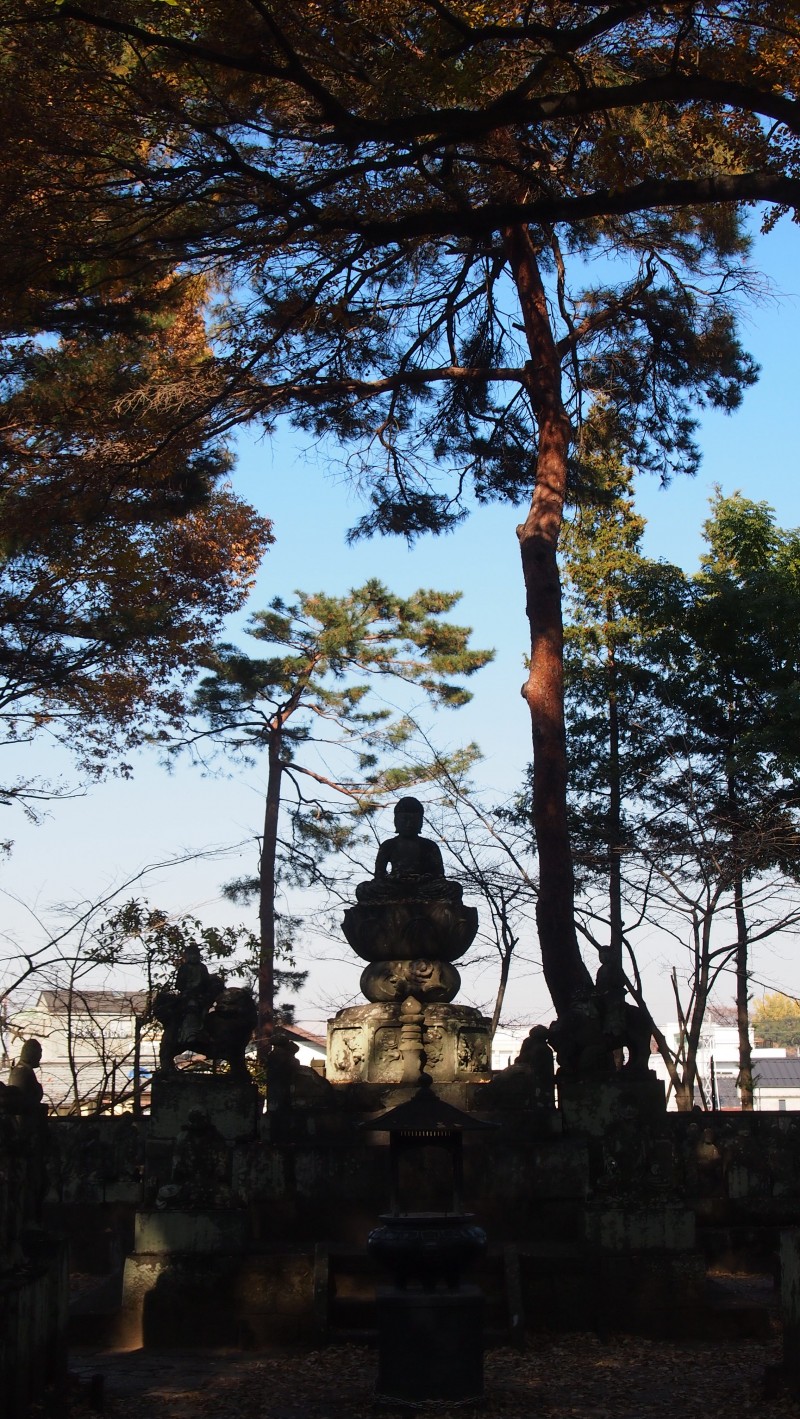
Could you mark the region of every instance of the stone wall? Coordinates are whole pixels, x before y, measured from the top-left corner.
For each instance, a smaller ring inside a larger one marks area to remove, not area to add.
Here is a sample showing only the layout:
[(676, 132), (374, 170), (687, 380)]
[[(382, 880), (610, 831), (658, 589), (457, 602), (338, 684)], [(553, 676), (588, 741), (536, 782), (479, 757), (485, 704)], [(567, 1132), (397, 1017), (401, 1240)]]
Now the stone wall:
[[(125, 1255), (129, 1310), (126, 1343), (260, 1343), (280, 1339), (320, 1338), (341, 1297), (368, 1298), (375, 1279), (362, 1276), (365, 1240), (389, 1202), (387, 1139), (361, 1128), (380, 1104), (368, 1091), (322, 1099), (312, 1089), (290, 1094), (276, 1112), (252, 1116), (247, 1103), (216, 1113), (227, 1155), (217, 1194), (196, 1199), (174, 1194), (175, 1135), (181, 1122), (180, 1100), (164, 1097), (160, 1123), (144, 1119), (131, 1128), (114, 1119), (50, 1121), (61, 1159), (47, 1209), (70, 1234), (73, 1265), (86, 1270), (120, 1269)], [(672, 1325), (679, 1299), (689, 1325), (701, 1299), (705, 1256), (767, 1267), (776, 1253), (779, 1229), (800, 1218), (800, 1115), (650, 1114), (645, 1123), (621, 1113), (599, 1133), (575, 1126), (569, 1131), (557, 1110), (500, 1107), (479, 1113), (500, 1125), (490, 1136), (464, 1136), (465, 1197), (490, 1236), (490, 1269), (514, 1252), (525, 1311), (531, 1324), (549, 1326), (611, 1324), (648, 1329)], [(435, 1172), (421, 1155), (409, 1186), (420, 1209), (439, 1205)], [(481, 1086), (458, 1103), (480, 1104)], [(324, 1279), (319, 1280), (320, 1244), (325, 1244)]]
[(38, 1106), (26, 1107), (16, 1091), (0, 1086), (0, 1318), (0, 1387), (6, 1419), (22, 1419), (33, 1403), (42, 1399), (48, 1390), (59, 1391), (66, 1374), (67, 1265), (65, 1245), (42, 1228), (49, 1132), (44, 1114)]

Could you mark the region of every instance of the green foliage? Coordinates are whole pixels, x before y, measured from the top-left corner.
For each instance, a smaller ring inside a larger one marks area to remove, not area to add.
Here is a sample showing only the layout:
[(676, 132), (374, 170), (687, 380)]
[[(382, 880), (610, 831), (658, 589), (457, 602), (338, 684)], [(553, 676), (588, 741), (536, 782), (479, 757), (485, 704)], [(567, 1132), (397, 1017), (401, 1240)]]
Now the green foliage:
[[(231, 467), (230, 453), (199, 406), (209, 401), (202, 373), (208, 356), (202, 314), (203, 284), (185, 279), (138, 285), (127, 294), (129, 321), (109, 334), (89, 327), (48, 337), (10, 338), (0, 356), (0, 400), (4, 431), (0, 445), (0, 729), (6, 740), (27, 739), (44, 729), (74, 748), (85, 771), (99, 775), (122, 751), (142, 743), (155, 726), (181, 721), (187, 683), (194, 677), (226, 614), (241, 606), (271, 535), (268, 522), (235, 496), (225, 479)], [(7, 798), (21, 792), (22, 785), (2, 785)]]
[[(436, 774), (440, 761), (434, 756), (421, 760), (412, 753), (416, 727), (412, 717), (375, 701), (375, 693), (385, 681), (400, 681), (422, 691), (436, 706), (457, 708), (472, 698), (459, 680), (470, 677), (493, 658), (493, 652), (469, 649), (470, 630), (441, 619), (458, 601), (460, 594), (419, 589), (408, 598), (396, 597), (375, 579), (341, 597), (298, 592), (294, 604), (275, 598), (268, 609), (253, 614), (248, 625), (249, 635), (273, 652), (257, 659), (228, 644), (217, 648), (213, 673), (202, 680), (194, 701), (212, 739), (251, 762), (259, 751), (271, 752), (295, 789), (291, 844), (284, 842), (285, 872), (294, 880), (313, 880), (321, 856), (342, 851), (350, 843), (362, 816), (371, 813), (387, 793), (399, 792)], [(339, 753), (338, 767), (325, 767), (302, 753), (318, 744)], [(349, 822), (331, 805), (330, 793), (348, 807)], [(472, 750), (462, 750), (449, 757), (452, 764), (475, 756)]]
[[(9, 25), (3, 72), (8, 99), (7, 283), (33, 294), (40, 329), (116, 330), (143, 303), (134, 281), (175, 269), (215, 273), (214, 358), (203, 366), (202, 381), (223, 421), (257, 417), (270, 426), (283, 409), (311, 434), (353, 445), (369, 482), (370, 508), (357, 529), (407, 535), (450, 527), (464, 515), (471, 486), (478, 501), (527, 498), (535, 480), (538, 425), (524, 390), (531, 353), (509, 294), (506, 236), (513, 225), (527, 228), (540, 269), (551, 281), (557, 354), (577, 425), (599, 401), (629, 459), (664, 476), (696, 465), (694, 401), (732, 409), (756, 374), (736, 332), (735, 291), (750, 282), (738, 205), (759, 197), (793, 200), (796, 15), (784, 6), (782, 39), (764, 3), (693, 14), (691, 23), (653, 3), (587, 18), (566, 7), (500, 5), (488, 16), (475, 5), (339, 5), (323, 14), (313, 0), (292, 5), (200, 0), (195, 3), (41, 7), (32, 0), (18, 0), (31, 44), (19, 46)], [(585, 285), (588, 255), (603, 257), (600, 279)], [(63, 131), (73, 135), (65, 174)]]
[[(795, 815), (800, 799), (800, 724), (797, 693), (800, 674), (800, 567), (798, 534), (776, 528), (772, 509), (735, 495), (727, 498), (716, 492), (704, 533), (707, 548), (699, 572), (692, 577), (667, 564), (647, 562), (629, 543), (637, 544), (642, 525), (619, 505), (618, 540), (594, 526), (574, 559), (575, 534), (567, 538), (567, 567), (579, 611), (568, 633), (569, 712), (576, 790), (589, 798), (607, 783), (609, 665), (613, 664), (622, 745), (621, 750), (622, 798), (637, 820), (627, 837), (634, 845), (644, 820), (658, 814), (652, 828), (662, 852), (678, 852), (686, 829), (687, 795), (691, 794), (693, 818), (705, 817), (709, 854), (731, 875), (740, 867), (748, 877), (774, 864), (794, 872), (799, 843)], [(612, 537), (610, 565), (602, 549)]]
[[(397, 746), (410, 732), (410, 721), (395, 717), (385, 708), (360, 708), (372, 687), (370, 681), (352, 682), (351, 676), (391, 677), (420, 688), (433, 703), (454, 707), (465, 704), (472, 696), (454, 677), (470, 677), (492, 658), (493, 652), (468, 649), (469, 630), (439, 619), (459, 600), (461, 594), (419, 590), (405, 600), (392, 594), (374, 579), (343, 597), (297, 592), (298, 600), (290, 606), (277, 597), (267, 610), (254, 613), (246, 629), (256, 640), (289, 652), (260, 659), (252, 658), (227, 645), (217, 651), (215, 673), (202, 681), (195, 703), (216, 731), (226, 731), (243, 711), (245, 742), (264, 745), (279, 723), (284, 744), (301, 743), (310, 730), (307, 718), (300, 727), (288, 722), (299, 707), (317, 718), (331, 717), (337, 724), (351, 726), (368, 744), (371, 731), (379, 729)], [(262, 713), (252, 708), (261, 702), (266, 707)]]
[[(192, 915), (173, 916), (141, 899), (133, 898), (114, 911), (108, 912), (94, 932), (85, 959), (92, 964), (111, 967), (132, 966), (144, 971), (150, 993), (170, 984), (188, 946), (197, 946), (203, 959), (222, 973), (252, 983), (257, 972), (259, 938), (245, 925), (219, 927), (206, 925)], [(301, 989), (308, 972), (295, 972), (290, 939), (278, 940), (277, 955), (286, 968), (275, 973), (279, 988)]]
[[(642, 526), (626, 494), (630, 476), (613, 467), (607, 477), (617, 495), (594, 509), (591, 519), (576, 518), (564, 545), (573, 623), (568, 629), (566, 658), (574, 833), (584, 886), (609, 883), (612, 922), (621, 924), (623, 895), (634, 923), (641, 913), (662, 929), (682, 920), (690, 953), (689, 1060), (682, 1084), (691, 1083), (695, 1050), (708, 997), (720, 972), (736, 965), (737, 1005), (746, 1019), (748, 958), (751, 943), (792, 924), (797, 916), (796, 885), (800, 868), (800, 739), (798, 719), (800, 587), (797, 533), (778, 529), (771, 507), (716, 491), (704, 530), (706, 550), (694, 577), (664, 563), (649, 563), (639, 551)], [(717, 927), (727, 917), (734, 941)], [(742, 1056), (742, 1078), (750, 1074), (749, 1057)]]

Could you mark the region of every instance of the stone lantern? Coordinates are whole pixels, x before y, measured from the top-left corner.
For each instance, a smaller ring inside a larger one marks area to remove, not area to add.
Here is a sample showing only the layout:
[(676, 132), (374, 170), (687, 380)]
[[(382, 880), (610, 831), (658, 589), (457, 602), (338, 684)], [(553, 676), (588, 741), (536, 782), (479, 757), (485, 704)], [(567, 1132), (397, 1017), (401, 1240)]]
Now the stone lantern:
[[(381, 1216), (381, 1225), (368, 1236), (368, 1252), (392, 1275), (393, 1285), (377, 1287), (379, 1355), (377, 1395), (396, 1401), (418, 1403), (430, 1400), (463, 1401), (479, 1398), (483, 1390), (483, 1294), (478, 1286), (462, 1282), (462, 1272), (484, 1252), (487, 1237), (472, 1215), (463, 1211), (463, 1133), (497, 1128), (444, 1102), (434, 1093), (430, 1076), (423, 1073), (422, 1082), (412, 1098), (362, 1127), (389, 1134), (390, 1186), (390, 1212)], [(426, 1150), (433, 1150), (445, 1160), (446, 1207), (437, 1211), (412, 1211), (414, 1180), (408, 1176), (408, 1163), (419, 1162)]]

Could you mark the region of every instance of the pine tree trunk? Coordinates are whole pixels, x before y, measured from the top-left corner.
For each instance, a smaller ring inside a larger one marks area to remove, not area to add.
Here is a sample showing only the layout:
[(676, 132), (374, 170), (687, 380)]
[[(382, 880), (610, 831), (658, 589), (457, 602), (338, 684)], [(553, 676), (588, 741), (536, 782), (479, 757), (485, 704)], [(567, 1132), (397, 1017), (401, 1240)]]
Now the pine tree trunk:
[(619, 720), (616, 665), (613, 648), (609, 651), (608, 668), (609, 762), (609, 807), (607, 831), (609, 859), (609, 900), (610, 946), (615, 967), (622, 972), (623, 928), (621, 874), (622, 827), (621, 818), (621, 769), (619, 735)]
[(260, 942), (258, 988), (257, 1060), (264, 1065), (270, 1052), (274, 1023), (275, 904), (276, 882), (275, 878), (282, 769), (280, 732), (270, 734), (268, 750), (268, 777), (263, 836), (259, 874), (259, 908)]
[(563, 636), (560, 580), (556, 556), (566, 491), (570, 426), (561, 398), (561, 370), (534, 248), (527, 227), (512, 227), (505, 232), (506, 249), (519, 298), (531, 359), (527, 386), (539, 430), (536, 484), (527, 518), (518, 528), (531, 641), (530, 673), (522, 692), (531, 713), (533, 746), (533, 822), (538, 854), (540, 884), (537, 905), (537, 923), (545, 978), (559, 1016), (592, 988), (592, 981), (580, 955), (574, 919), (574, 878), (567, 819), (567, 766), (564, 709)]
[(754, 1111), (752, 1060), (749, 1027), (749, 992), (748, 953), (749, 939), (744, 904), (743, 880), (741, 873), (736, 873), (734, 885), (734, 905), (737, 928), (736, 971), (736, 1002), (739, 1052), (739, 1069), (738, 1082), (742, 1111)]

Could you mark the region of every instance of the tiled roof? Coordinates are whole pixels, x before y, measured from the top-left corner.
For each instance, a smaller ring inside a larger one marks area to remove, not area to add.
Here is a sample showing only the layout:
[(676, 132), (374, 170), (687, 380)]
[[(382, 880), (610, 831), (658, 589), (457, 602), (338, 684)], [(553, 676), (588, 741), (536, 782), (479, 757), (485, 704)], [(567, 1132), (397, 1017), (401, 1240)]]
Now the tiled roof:
[(753, 1070), (755, 1088), (800, 1088), (800, 1058), (767, 1058), (753, 1060)]
[(67, 990), (48, 989), (41, 992), (37, 1003), (38, 1007), (52, 1014), (65, 1014), (70, 1007), (75, 1012), (91, 1014), (114, 1014), (125, 1015), (141, 1013), (147, 1005), (148, 995), (146, 991), (83, 990), (74, 989), (71, 996)]
[(291, 1025), (282, 1024), (278, 1027), (287, 1034), (299, 1041), (314, 1045), (324, 1050), (326, 1049), (327, 1042), (325, 1037), (313, 1033), (302, 1027)]

